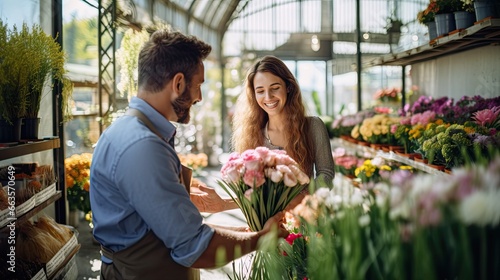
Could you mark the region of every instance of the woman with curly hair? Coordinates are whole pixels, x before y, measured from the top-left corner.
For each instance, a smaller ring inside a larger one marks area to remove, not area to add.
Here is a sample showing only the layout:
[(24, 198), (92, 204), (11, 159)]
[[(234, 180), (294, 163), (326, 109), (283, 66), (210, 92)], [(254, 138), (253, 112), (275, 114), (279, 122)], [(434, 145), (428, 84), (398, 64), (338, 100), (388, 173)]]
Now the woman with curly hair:
[[(298, 83), (289, 69), (279, 58), (272, 56), (265, 56), (258, 61), (249, 69), (245, 83), (245, 93), (241, 94), (237, 100), (232, 123), (233, 133), (231, 142), (233, 150), (240, 153), (248, 149), (253, 149), (259, 146), (263, 146), (273, 149), (282, 149), (298, 163), (304, 172), (315, 179), (316, 187), (327, 186), (332, 188), (334, 175), (334, 164), (332, 156), (330, 142), (325, 125), (319, 117), (306, 116), (305, 108), (302, 100), (301, 93)], [(299, 196), (295, 202), (299, 203), (303, 196)]]

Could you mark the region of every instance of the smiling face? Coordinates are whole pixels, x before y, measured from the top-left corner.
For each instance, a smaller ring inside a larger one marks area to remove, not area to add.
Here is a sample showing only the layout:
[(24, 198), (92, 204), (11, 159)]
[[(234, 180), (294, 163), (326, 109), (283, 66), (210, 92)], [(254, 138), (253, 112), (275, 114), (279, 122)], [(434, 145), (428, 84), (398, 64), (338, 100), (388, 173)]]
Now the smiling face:
[(254, 87), (255, 97), (258, 104), (261, 108), (271, 116), (278, 115), (282, 112), (287, 100), (287, 94), (285, 82), (279, 77), (268, 72), (256, 72), (253, 83)]

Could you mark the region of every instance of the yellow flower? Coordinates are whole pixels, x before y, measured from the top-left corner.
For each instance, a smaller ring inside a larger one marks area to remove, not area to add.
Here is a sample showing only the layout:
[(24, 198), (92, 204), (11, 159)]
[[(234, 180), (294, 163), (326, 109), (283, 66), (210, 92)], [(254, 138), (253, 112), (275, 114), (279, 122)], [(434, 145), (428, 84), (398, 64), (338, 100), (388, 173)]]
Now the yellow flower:
[(405, 165), (401, 165), (399, 168), (399, 169), (404, 170), (413, 170), (413, 167), (411, 166)]
[(390, 166), (386, 165), (383, 165), (379, 168), (382, 170), (391, 171), (392, 170)]

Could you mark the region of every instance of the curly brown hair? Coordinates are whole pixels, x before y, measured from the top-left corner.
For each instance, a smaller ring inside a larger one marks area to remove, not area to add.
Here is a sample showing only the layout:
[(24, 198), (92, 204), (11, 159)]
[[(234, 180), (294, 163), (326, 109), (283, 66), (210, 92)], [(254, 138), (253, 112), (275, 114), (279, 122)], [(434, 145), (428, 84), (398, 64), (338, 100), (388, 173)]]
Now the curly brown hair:
[(285, 83), (285, 87), (287, 91), (287, 98), (283, 113), (287, 116), (282, 126), (287, 128), (285, 131), (285, 138), (287, 143), (284, 149), (301, 167), (304, 172), (309, 176), (313, 175), (314, 156), (312, 152), (312, 141), (310, 136), (305, 132), (309, 131), (309, 124), (307, 120), (305, 108), (302, 100), (300, 88), (295, 78), (283, 61), (274, 56), (265, 56), (259, 60), (249, 69), (245, 82), (245, 93), (239, 96), (236, 105), (232, 123), (233, 131), (231, 142), (233, 150), (240, 153), (248, 149), (253, 149), (264, 144), (264, 136), (262, 131), (269, 119), (268, 115), (258, 104), (255, 96), (254, 87), (254, 78), (257, 72), (268, 72), (282, 79)]

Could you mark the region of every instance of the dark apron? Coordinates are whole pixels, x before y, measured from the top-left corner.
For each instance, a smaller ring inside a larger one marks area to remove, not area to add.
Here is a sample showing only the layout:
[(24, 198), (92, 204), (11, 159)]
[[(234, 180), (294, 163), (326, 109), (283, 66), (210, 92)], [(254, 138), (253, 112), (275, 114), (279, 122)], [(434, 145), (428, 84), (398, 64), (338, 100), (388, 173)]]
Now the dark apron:
[[(134, 279), (149, 280), (163, 279), (182, 280), (200, 280), (200, 270), (183, 266), (175, 262), (171, 256), (171, 250), (150, 230), (142, 239), (133, 245), (125, 249), (115, 252), (101, 245), (101, 253), (106, 257), (113, 261), (110, 265), (102, 261), (101, 270), (101, 278), (104, 280), (130, 280)], [(189, 194), (192, 175), (192, 171), (189, 167), (182, 166), (181, 174), (179, 176), (180, 181), (186, 188)], [(133, 115), (139, 117), (154, 132), (156, 131), (147, 124), (149, 120), (145, 121), (135, 111)]]

